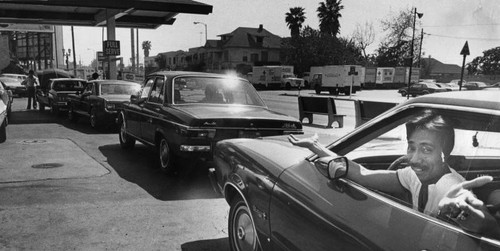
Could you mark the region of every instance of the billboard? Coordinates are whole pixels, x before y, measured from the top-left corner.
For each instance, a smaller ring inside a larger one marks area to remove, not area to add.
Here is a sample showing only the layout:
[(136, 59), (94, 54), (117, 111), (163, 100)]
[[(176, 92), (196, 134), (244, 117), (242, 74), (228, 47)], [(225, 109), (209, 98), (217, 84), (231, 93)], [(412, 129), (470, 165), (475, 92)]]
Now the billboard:
[(10, 31), (31, 32), (49, 32), (53, 34), (54, 30), (52, 25), (40, 24), (20, 24), (4, 23), (0, 23), (0, 31)]

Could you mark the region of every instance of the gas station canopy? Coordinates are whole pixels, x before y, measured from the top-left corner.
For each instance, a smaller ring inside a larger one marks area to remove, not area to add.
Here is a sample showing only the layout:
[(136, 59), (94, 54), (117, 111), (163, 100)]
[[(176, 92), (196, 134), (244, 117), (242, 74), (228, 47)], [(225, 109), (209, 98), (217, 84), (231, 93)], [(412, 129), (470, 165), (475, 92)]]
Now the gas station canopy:
[(212, 6), (205, 4), (189, 0), (0, 0), (0, 23), (48, 24), (53, 25), (91, 26), (98, 27), (107, 25), (107, 20), (111, 17), (115, 17), (116, 27), (127, 28), (144, 28), (155, 29), (162, 25), (169, 25), (173, 24), (175, 20), (175, 16), (181, 13), (192, 14), (208, 14), (212, 12)]

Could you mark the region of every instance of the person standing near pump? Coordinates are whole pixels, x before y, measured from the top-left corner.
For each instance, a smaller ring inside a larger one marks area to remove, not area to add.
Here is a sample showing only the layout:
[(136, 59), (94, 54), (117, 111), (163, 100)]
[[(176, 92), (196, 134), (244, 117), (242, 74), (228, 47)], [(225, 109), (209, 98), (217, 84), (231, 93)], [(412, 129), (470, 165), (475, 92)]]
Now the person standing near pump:
[(34, 72), (33, 70), (29, 70), (28, 76), (22, 83), (22, 85), (25, 85), (27, 89), (27, 96), (28, 98), (27, 109), (31, 109), (32, 103), (33, 100), (33, 108), (36, 109), (37, 107), (35, 95), (36, 86), (38, 86), (38, 83), (35, 77), (34, 76)]

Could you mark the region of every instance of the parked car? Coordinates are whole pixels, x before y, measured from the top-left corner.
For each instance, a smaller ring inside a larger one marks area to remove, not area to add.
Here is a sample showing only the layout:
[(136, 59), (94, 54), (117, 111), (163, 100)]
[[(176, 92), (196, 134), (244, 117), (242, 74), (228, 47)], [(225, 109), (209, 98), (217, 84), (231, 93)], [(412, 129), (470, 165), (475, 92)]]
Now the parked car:
[[(386, 193), (366, 187), (315, 165), (318, 157), (305, 148), (294, 146), (282, 136), (256, 139), (234, 139), (219, 141), (214, 150), (214, 168), (210, 168), (210, 176), (217, 190), (221, 191), (230, 207), (228, 221), (228, 233), (231, 250), (441, 250), (499, 250), (500, 239), (470, 233), (451, 223), (423, 213), (413, 208), (409, 202), (399, 195)], [(472, 191), (485, 203), (492, 190), (500, 189), (500, 107), (499, 90), (478, 92), (463, 92), (431, 94), (407, 101), (369, 121), (353, 131), (329, 144), (327, 148), (341, 156), (345, 156), (369, 169), (381, 169), (400, 168), (395, 162), (407, 153), (405, 122), (425, 109), (432, 108), (455, 123), (455, 148), (446, 162), (468, 180), (484, 175), (491, 175), (495, 179), (490, 183)], [(491, 205), (493, 215), (500, 205)]]
[[(147, 77), (139, 94), (131, 97), (130, 103), (125, 103), (120, 118), (121, 125), (119, 137), (121, 147), (125, 149), (131, 149), (137, 140), (157, 150), (159, 167), (167, 173), (173, 171), (173, 158), (178, 157), (211, 159), (213, 147), (217, 141), (230, 138), (252, 138), (264, 136), (295, 134), (302, 134), (302, 126), (298, 119), (269, 110), (252, 85), (245, 79), (216, 74), (189, 72), (164, 71), (152, 74)], [(189, 88), (183, 87), (189, 83)]]
[(87, 83), (83, 91), (68, 95), (68, 117), (70, 121), (76, 122), (81, 117), (88, 117), (90, 121), (90, 125), (94, 128), (98, 128), (102, 126), (116, 126), (118, 116), (124, 102), (128, 102), (130, 100), (130, 96), (137, 93), (140, 89), (140, 84), (133, 82), (118, 80), (95, 80)]
[(49, 80), (47, 85), (42, 85), (36, 93), (36, 98), (38, 102), (40, 112), (44, 110), (46, 106), (50, 107), (52, 113), (57, 113), (60, 111), (66, 111), (68, 107), (67, 104), (67, 96), (70, 94), (74, 94), (78, 92), (83, 90), (86, 81), (82, 79), (70, 78), (57, 78)]
[(7, 117), (10, 118), (10, 116), (12, 108), (13, 99), (13, 95), (11, 90), (8, 90), (7, 86), (0, 80), (0, 102), (3, 102), (6, 107)]
[(18, 79), (14, 78), (6, 77), (0, 77), (0, 81), (4, 83), (9, 91), (10, 89), (12, 93), (12, 94), (17, 96), (19, 97), (24, 96), (27, 94), (27, 90), (26, 86), (22, 85), (22, 81)]
[(470, 81), (466, 83), (465, 83), (464, 87), (468, 90), (481, 90), (489, 87), (489, 85), (483, 82), (477, 81)]
[(415, 97), (418, 95), (424, 95), (432, 93), (450, 91), (445, 88), (439, 86), (435, 83), (429, 82), (420, 82), (411, 85), (409, 91), (408, 91), (408, 87), (401, 88), (397, 91), (403, 96), (407, 96), (408, 92), (413, 97)]
[(27, 79), (28, 76), (24, 74), (20, 74), (6, 73), (2, 73), (4, 74), (0, 74), (0, 77), (7, 77), (17, 79), (21, 81), (21, 82), (26, 79)]

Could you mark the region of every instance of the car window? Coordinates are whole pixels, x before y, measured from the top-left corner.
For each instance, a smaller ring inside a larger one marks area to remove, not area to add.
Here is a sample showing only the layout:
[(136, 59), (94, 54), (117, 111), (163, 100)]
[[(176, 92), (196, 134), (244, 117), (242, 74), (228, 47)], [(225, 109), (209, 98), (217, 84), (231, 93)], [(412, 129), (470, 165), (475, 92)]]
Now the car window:
[(82, 90), (84, 85), (85, 84), (81, 81), (67, 80), (63, 80), (61, 81), (55, 81), (52, 86), (53, 89), (57, 91), (73, 91)]
[[(488, 175), (495, 177), (496, 183), (494, 181), (491, 185), (481, 189), (474, 190), (475, 194), (484, 201), (487, 201), (488, 196), (492, 190), (500, 188), (497, 180), (500, 174), (500, 135), (500, 116), (494, 116), (490, 114), (484, 114), (460, 111), (446, 110), (440, 110), (440, 113), (447, 117), (451, 121), (455, 129), (455, 141), (453, 149), (447, 162), (451, 167), (466, 179), (470, 180), (479, 176)], [(408, 147), (405, 122), (420, 108), (410, 108), (408, 112), (407, 116), (401, 117), (388, 118), (384, 120), (387, 126), (381, 127), (375, 127), (363, 137), (364, 141), (355, 146), (351, 149), (345, 149), (346, 153), (341, 150), (331, 149), (335, 152), (338, 152), (370, 169), (387, 169), (394, 160), (406, 154)], [(371, 138), (368, 134), (372, 134)]]
[(148, 100), (150, 102), (161, 104), (163, 104), (164, 98), (163, 89), (164, 91), (164, 79), (163, 77), (160, 77), (156, 78), (150, 94)]
[(139, 91), (140, 85), (119, 84), (117, 83), (101, 83), (100, 87), (101, 91), (100, 90), (101, 95), (130, 95), (135, 94)]
[(85, 92), (92, 93), (93, 88), (94, 84), (95, 83), (88, 83), (85, 88), (84, 91)]
[(181, 104), (195, 103), (216, 104), (230, 104), (245, 105), (266, 106), (262, 100), (251, 84), (243, 80), (235, 78), (211, 77), (178, 77), (173, 80), (174, 98), (174, 103)]
[(150, 78), (152, 79), (148, 79), (146, 83), (143, 87), (141, 91), (141, 93), (140, 97), (143, 98), (147, 98), (151, 89), (152, 86), (154, 82), (154, 78)]

